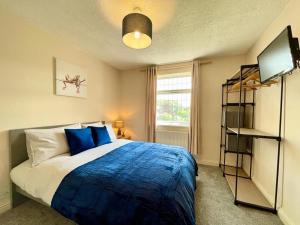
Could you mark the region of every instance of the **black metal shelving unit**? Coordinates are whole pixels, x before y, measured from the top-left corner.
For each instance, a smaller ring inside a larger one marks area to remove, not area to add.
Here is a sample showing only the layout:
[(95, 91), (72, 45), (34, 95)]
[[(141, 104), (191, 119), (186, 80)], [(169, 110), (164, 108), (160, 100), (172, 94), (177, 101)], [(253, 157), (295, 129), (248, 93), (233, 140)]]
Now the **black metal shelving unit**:
[[(253, 64), (251, 65), (242, 65), (240, 69), (232, 78), (227, 80), (225, 84), (222, 85), (222, 103), (221, 126), (220, 156), (219, 165), (221, 167), (223, 174), (226, 178), (234, 196), (234, 203), (243, 205), (275, 213), (277, 213), (278, 182), (279, 176), (281, 141), (282, 106), (283, 102), (283, 78), (281, 78), (280, 103), (279, 128), (278, 135), (274, 135), (254, 129), (255, 101), (255, 89), (251, 90), (252, 94), (242, 85), (242, 81), (252, 74), (260, 72), (257, 64)], [(252, 181), (253, 143), (254, 139), (270, 139), (278, 142), (277, 153), (276, 178), (274, 202), (273, 204), (269, 203)], [(229, 106), (237, 109), (237, 127), (229, 127), (227, 118)], [(239, 89), (236, 93), (238, 94), (238, 102), (229, 102), (229, 90), (235, 83), (240, 83)], [(228, 166), (226, 160), (226, 154), (235, 154), (236, 156), (235, 165)], [(243, 169), (243, 161), (245, 156), (249, 157), (249, 173), (246, 173)], [(233, 148), (229, 148), (228, 139), (231, 136), (235, 137), (236, 141)], [(240, 189), (245, 188), (243, 187), (249, 188), (248, 193), (244, 194)], [(247, 140), (248, 146), (242, 145), (242, 140)], [(253, 202), (250, 195), (253, 194), (255, 200)], [(251, 96), (252, 96), (251, 100), (245, 101)], [(230, 173), (227, 172), (227, 168), (230, 168)]]
[[(252, 129), (254, 125), (254, 117), (255, 95), (255, 90), (252, 91), (252, 99), (246, 99), (251, 96), (247, 96), (246, 91), (242, 91), (241, 102), (229, 102), (229, 90), (235, 83), (239, 81), (240, 71), (238, 71), (232, 78), (227, 80), (225, 84), (222, 85), (222, 102), (221, 125), (221, 132), (220, 151), (220, 155), (219, 166), (221, 167), (224, 178), (226, 175), (231, 176), (235, 176), (235, 172), (236, 171), (232, 172), (232, 166), (227, 165), (226, 158), (226, 154), (237, 154), (237, 149), (228, 145), (228, 136), (236, 136), (234, 132), (230, 132), (228, 129), (228, 124), (226, 118), (230, 108), (240, 109), (238, 107), (243, 107), (243, 118), (241, 122), (243, 127), (247, 126), (246, 125), (246, 114), (251, 108), (251, 119), (250, 117), (251, 124), (248, 124)], [(243, 148), (239, 149), (239, 153), (241, 156), (241, 164), (237, 167), (241, 170), (243, 167), (243, 162), (244, 156), (249, 156), (251, 161), (250, 166), (250, 175), (248, 176), (243, 175), (239, 177), (250, 179), (251, 178), (252, 170), (252, 160), (253, 152), (252, 145), (253, 147), (253, 142), (252, 138), (248, 138), (251, 142), (248, 149)], [(257, 67), (250, 65), (244, 69), (242, 77), (246, 78), (247, 74), (251, 74), (257, 71)], [(230, 172), (226, 172), (226, 167), (230, 167)], [(221, 160), (223, 155), (223, 161)]]

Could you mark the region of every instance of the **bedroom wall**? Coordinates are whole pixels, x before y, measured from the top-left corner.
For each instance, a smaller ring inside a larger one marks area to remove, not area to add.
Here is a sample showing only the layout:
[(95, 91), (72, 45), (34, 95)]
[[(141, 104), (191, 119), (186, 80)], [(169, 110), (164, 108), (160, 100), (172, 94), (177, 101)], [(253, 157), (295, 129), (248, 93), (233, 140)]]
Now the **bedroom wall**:
[(127, 70), (121, 72), (121, 94), (120, 101), (121, 99), (120, 108), (120, 116), (125, 122), (125, 126), (127, 130), (126, 134), (131, 136), (135, 140), (139, 140), (144, 141), (146, 140), (145, 127), (145, 111), (146, 89), (146, 77), (145, 73), (140, 69), (136, 69), (134, 70)]
[[(290, 76), (286, 76), (286, 84), (284, 114), (283, 134), (284, 138), (283, 145), (283, 161), (281, 165), (283, 169), (283, 180), (280, 184), (280, 193), (282, 197), (282, 206), (278, 214), (286, 225), (293, 225), (300, 224), (299, 204), (300, 202), (300, 140), (299, 136), (300, 132), (300, 122), (299, 118), (300, 112), (300, 91), (299, 87), (300, 81), (300, 70), (298, 69)], [(300, 38), (300, 22), (299, 17), (300, 5), (298, 0), (291, 0), (283, 11), (278, 17), (267, 29), (251, 49), (247, 55), (247, 63), (256, 63), (256, 56), (290, 23), (294, 36)], [(274, 195), (275, 160), (276, 152), (276, 145), (273, 141), (256, 141), (255, 159), (253, 164), (254, 170), (254, 177), (259, 186), (269, 198)], [(257, 95), (256, 118), (256, 127), (262, 130), (274, 133), (278, 132), (279, 94), (280, 85), (275, 85), (269, 88), (264, 88), (258, 91)]]
[[(0, 212), (7, 207), (9, 186), (9, 175), (8, 165), (9, 159), (8, 130), (12, 129), (59, 124), (64, 124), (82, 121), (113, 120), (118, 118), (119, 96), (120, 80), (119, 71), (89, 55), (81, 51), (67, 42), (51, 35), (31, 25), (19, 18), (12, 15), (2, 8), (0, 8), (0, 77), (0, 191)], [(88, 75), (88, 99), (58, 96), (54, 95), (53, 57), (58, 57), (66, 61), (80, 66), (85, 69)]]
[[(219, 159), (220, 126), (221, 104), (221, 84), (237, 70), (241, 64), (243, 64), (245, 59), (244, 56), (234, 56), (230, 57), (213, 58), (211, 64), (204, 64), (201, 68), (201, 90), (200, 103), (202, 107), (201, 114), (202, 128), (201, 126), (202, 134), (200, 155), (197, 157), (200, 163), (212, 165), (218, 165)], [(121, 74), (122, 85), (121, 90), (121, 105), (120, 116), (125, 121), (128, 132), (134, 139), (141, 140), (145, 140), (145, 113), (146, 79), (145, 72), (142, 72), (141, 69), (124, 71)]]
[[(213, 58), (211, 64), (206, 64), (202, 65), (200, 72), (201, 72), (201, 94), (200, 98), (201, 112), (200, 111), (201, 119), (201, 135), (200, 154), (198, 157), (198, 162), (209, 165), (218, 165), (219, 161), (220, 132), (221, 116), (221, 98), (222, 94), (221, 89), (221, 85), (236, 72), (239, 68), (241, 64), (243, 64), (245, 59), (244, 56), (233, 56), (231, 57)], [(229, 163), (233, 162), (233, 155), (228, 155), (227, 159)]]

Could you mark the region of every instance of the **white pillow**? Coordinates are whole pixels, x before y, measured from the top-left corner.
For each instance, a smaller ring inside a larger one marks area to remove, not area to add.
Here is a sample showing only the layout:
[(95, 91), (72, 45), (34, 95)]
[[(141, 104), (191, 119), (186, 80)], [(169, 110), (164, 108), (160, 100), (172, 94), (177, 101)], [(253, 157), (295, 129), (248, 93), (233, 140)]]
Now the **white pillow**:
[(55, 156), (69, 152), (69, 148), (66, 137), (64, 129), (80, 129), (82, 124), (75, 124), (73, 125), (55, 128), (45, 129), (31, 129), (25, 130), (27, 151), (29, 159), (31, 160), (32, 166), (36, 166), (42, 162)]
[(106, 124), (103, 126), (106, 126), (108, 133), (112, 142), (116, 140), (117, 140), (116, 135), (113, 128), (111, 123)]
[(90, 126), (95, 127), (101, 127), (105, 126), (101, 123), (103, 122), (97, 122), (93, 123), (89, 123), (81, 124), (82, 126), (82, 128), (86, 128)]

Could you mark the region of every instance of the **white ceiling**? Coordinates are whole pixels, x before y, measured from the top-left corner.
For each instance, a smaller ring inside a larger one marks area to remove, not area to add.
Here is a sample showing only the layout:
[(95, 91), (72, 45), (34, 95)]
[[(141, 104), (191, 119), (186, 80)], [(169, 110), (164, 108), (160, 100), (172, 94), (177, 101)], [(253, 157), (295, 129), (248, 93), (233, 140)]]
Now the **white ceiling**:
[[(72, 42), (81, 48), (95, 55), (100, 59), (117, 68), (123, 70), (151, 64), (160, 64), (184, 61), (199, 57), (210, 57), (243, 54), (247, 51), (264, 30), (276, 17), (282, 11), (288, 0), (151, 0), (49, 0), (0, 0), (0, 4), (39, 27)], [(154, 28), (152, 45), (148, 48), (143, 50), (135, 50), (127, 48), (122, 42), (121, 35), (121, 24), (123, 16), (131, 12), (136, 6), (141, 8), (142, 12), (152, 19)]]

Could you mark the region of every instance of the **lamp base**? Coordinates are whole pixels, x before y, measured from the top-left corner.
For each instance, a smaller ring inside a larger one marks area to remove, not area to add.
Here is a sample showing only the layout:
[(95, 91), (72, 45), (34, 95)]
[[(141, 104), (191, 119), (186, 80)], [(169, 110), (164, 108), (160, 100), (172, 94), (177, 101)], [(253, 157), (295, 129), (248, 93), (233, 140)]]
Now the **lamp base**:
[(121, 136), (122, 135), (121, 128), (118, 128), (117, 136)]

